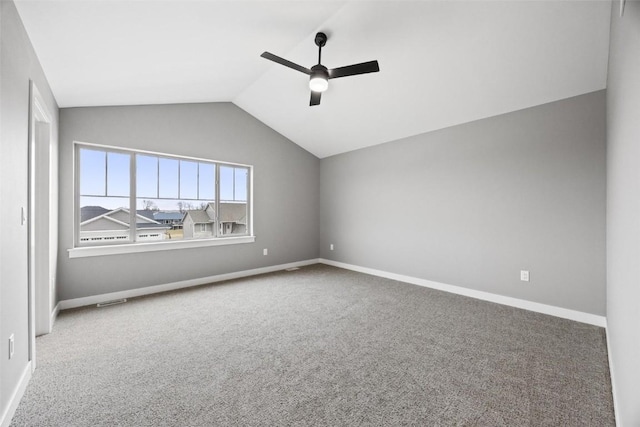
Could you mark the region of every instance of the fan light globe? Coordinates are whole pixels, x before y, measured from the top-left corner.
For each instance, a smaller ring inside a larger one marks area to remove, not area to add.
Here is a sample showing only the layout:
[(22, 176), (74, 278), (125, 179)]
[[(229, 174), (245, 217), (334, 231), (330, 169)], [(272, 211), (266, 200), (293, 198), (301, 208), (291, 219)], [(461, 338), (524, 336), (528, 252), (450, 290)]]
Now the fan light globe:
[(328, 85), (328, 80), (326, 79), (322, 76), (314, 76), (310, 79), (309, 84), (310, 90), (316, 92), (323, 92), (327, 90), (329, 83)]

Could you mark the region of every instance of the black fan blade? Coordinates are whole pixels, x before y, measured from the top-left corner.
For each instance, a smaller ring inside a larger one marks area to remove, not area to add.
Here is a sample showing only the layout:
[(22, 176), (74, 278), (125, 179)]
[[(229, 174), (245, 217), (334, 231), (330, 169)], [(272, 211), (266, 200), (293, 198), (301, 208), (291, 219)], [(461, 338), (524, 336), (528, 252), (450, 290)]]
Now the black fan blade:
[(328, 70), (329, 76), (330, 79), (355, 75), (370, 73), (379, 71), (379, 66), (376, 60), (362, 63)]
[(310, 106), (318, 105), (320, 104), (321, 96), (321, 92), (317, 92), (311, 91)]
[(268, 52), (265, 52), (260, 55), (264, 58), (280, 64), (295, 70), (299, 71), (308, 75), (311, 75), (311, 70), (307, 68), (303, 67), (292, 62), (277, 56)]

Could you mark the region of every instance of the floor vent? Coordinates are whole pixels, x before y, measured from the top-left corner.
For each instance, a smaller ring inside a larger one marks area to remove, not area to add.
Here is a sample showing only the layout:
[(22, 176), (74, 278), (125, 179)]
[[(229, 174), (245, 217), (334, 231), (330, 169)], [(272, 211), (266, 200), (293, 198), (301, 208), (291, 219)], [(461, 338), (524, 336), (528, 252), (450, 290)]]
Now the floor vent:
[(293, 267), (285, 269), (285, 271), (292, 271), (299, 270), (299, 267)]
[(126, 298), (122, 298), (122, 299), (113, 300), (100, 303), (96, 304), (98, 308), (105, 307), (113, 305), (120, 304), (127, 302), (127, 300)]

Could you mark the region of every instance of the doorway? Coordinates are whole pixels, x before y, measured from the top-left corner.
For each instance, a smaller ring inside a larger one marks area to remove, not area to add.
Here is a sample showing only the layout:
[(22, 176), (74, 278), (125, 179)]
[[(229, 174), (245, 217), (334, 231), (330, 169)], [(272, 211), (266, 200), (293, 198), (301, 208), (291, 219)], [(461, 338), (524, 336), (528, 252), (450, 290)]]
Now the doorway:
[(29, 358), (32, 363), (32, 369), (35, 369), (35, 337), (51, 332), (55, 315), (55, 281), (57, 249), (56, 245), (57, 219), (57, 202), (55, 172), (56, 174), (52, 129), (52, 117), (35, 84), (31, 81), (30, 90), (29, 138), (29, 180), (28, 227), (29, 239), (28, 251), (29, 285)]

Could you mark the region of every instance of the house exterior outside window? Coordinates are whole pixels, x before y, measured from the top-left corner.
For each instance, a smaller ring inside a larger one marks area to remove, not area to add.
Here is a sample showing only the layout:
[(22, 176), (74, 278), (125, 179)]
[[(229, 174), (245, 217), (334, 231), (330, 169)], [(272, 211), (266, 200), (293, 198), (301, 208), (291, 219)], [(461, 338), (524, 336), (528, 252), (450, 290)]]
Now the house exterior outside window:
[(210, 238), (216, 236), (216, 230), (218, 230), (217, 236), (247, 235), (247, 208), (246, 203), (233, 202), (219, 202), (219, 215), (216, 215), (216, 210), (215, 203), (210, 203), (203, 209), (186, 211), (183, 218), (184, 238)]
[(252, 166), (200, 159), (75, 142), (75, 248), (109, 245), (128, 245), (140, 243), (160, 243), (167, 242), (226, 239), (251, 235), (251, 196)]

